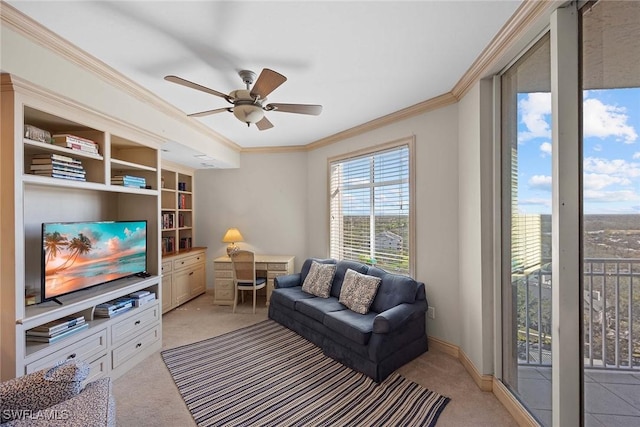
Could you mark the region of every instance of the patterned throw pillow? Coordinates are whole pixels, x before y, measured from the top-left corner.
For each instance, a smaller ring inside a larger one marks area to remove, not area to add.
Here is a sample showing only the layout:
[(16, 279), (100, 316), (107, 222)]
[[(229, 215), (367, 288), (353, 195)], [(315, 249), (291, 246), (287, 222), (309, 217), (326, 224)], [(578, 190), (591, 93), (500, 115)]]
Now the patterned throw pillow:
[(336, 269), (336, 264), (321, 264), (313, 261), (308, 274), (306, 277), (302, 286), (302, 290), (322, 298), (329, 298), (331, 286)]
[(353, 311), (362, 314), (367, 314), (376, 294), (382, 278), (361, 274), (351, 269), (347, 269), (340, 294), (339, 301)]

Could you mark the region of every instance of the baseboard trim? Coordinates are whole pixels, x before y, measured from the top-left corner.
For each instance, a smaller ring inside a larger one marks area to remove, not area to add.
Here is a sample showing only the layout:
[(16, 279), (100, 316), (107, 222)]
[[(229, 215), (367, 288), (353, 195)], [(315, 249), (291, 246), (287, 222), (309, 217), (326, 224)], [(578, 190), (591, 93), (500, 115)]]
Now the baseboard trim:
[(458, 346), (452, 344), (434, 337), (428, 337), (428, 341), (429, 349), (433, 349), (439, 351), (455, 358), (459, 359), (460, 350)]
[(463, 351), (460, 351), (460, 355), (459, 359), (462, 364), (470, 375), (478, 387), (483, 391), (489, 392), (493, 391), (493, 375), (481, 374), (478, 370), (473, 363)]
[(539, 427), (539, 424), (529, 413), (515, 397), (511, 394), (503, 383), (494, 377), (493, 380), (493, 393), (505, 408), (513, 417), (520, 427)]
[(539, 427), (539, 424), (524, 407), (509, 391), (500, 380), (489, 374), (481, 374), (469, 358), (458, 346), (437, 338), (428, 337), (429, 349), (439, 351), (459, 360), (479, 388), (483, 391), (493, 393), (499, 401), (512, 416), (519, 426), (524, 427)]

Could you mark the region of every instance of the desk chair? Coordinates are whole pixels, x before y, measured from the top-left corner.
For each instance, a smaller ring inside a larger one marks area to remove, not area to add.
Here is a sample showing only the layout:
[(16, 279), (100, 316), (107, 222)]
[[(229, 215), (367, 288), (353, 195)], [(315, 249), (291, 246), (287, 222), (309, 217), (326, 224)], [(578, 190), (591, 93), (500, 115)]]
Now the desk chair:
[(266, 278), (260, 278), (256, 279), (255, 262), (255, 255), (253, 252), (244, 250), (239, 250), (231, 254), (231, 258), (233, 269), (234, 291), (234, 298), (233, 313), (235, 313), (237, 303), (238, 291), (251, 290), (253, 291), (253, 312), (255, 315), (256, 301), (256, 293), (258, 289), (263, 289), (266, 285)]

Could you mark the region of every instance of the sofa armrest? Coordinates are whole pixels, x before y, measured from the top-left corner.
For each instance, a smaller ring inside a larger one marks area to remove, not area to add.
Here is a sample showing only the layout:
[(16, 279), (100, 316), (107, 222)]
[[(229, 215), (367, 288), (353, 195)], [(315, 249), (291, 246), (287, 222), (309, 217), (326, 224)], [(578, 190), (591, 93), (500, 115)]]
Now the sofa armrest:
[(6, 422), (20, 415), (21, 411), (39, 411), (50, 407), (79, 394), (82, 389), (82, 382), (87, 378), (89, 371), (89, 365), (84, 362), (73, 360), (67, 360), (49, 369), (45, 369), (0, 383), (0, 422)]
[(116, 427), (115, 402), (112, 392), (112, 386), (110, 377), (105, 377), (88, 384), (81, 393), (56, 405), (43, 409), (41, 413), (27, 413), (26, 417), (12, 421), (7, 425), (12, 427), (33, 426), (58, 426), (62, 425), (69, 426)]
[(294, 274), (279, 276), (274, 278), (274, 289), (285, 288), (289, 288), (297, 286), (301, 286), (300, 279), (301, 281), (301, 274), (299, 273)]
[(402, 328), (408, 321), (417, 317), (425, 315), (426, 307), (425, 303), (416, 302), (412, 304), (404, 303), (389, 309), (379, 314), (374, 318), (373, 329), (373, 333), (385, 334)]

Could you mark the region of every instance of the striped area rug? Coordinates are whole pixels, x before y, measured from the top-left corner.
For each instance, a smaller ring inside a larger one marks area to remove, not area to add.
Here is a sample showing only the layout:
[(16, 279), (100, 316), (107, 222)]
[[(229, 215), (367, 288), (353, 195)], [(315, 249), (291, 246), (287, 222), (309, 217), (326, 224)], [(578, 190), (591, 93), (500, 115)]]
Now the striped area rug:
[(450, 399), (428, 390), (394, 373), (380, 384), (323, 355), (321, 349), (295, 333), (273, 321), (268, 320), (252, 326), (202, 341), (162, 352), (162, 357), (198, 426), (433, 426)]

